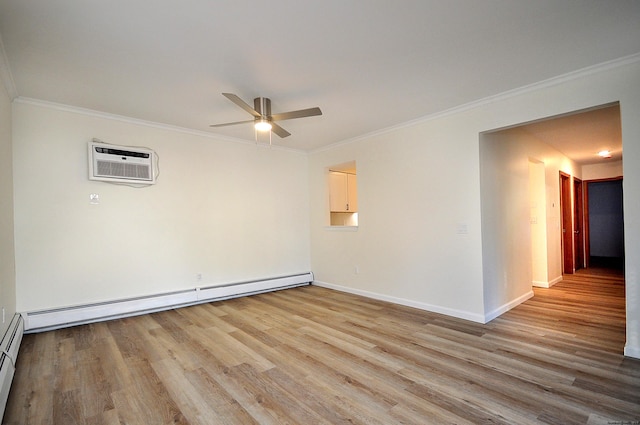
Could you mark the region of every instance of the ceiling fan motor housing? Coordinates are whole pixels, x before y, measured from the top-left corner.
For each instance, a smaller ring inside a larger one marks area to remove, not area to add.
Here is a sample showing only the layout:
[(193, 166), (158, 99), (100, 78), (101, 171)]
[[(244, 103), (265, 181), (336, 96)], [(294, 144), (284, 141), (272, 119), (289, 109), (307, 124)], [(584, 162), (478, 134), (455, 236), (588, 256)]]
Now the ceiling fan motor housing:
[[(262, 118), (266, 118), (269, 121), (271, 121), (271, 103), (270, 98), (258, 97), (254, 99), (254, 107), (255, 111), (256, 111), (262, 115)], [(259, 120), (261, 118), (256, 117), (256, 120)]]

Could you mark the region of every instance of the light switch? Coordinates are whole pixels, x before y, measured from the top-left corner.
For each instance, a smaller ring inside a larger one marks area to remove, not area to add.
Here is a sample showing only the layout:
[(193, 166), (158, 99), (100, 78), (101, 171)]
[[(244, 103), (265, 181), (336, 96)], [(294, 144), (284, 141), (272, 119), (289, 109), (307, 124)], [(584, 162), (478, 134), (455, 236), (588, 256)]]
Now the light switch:
[(99, 195), (97, 194), (89, 194), (90, 204), (96, 205), (100, 203)]

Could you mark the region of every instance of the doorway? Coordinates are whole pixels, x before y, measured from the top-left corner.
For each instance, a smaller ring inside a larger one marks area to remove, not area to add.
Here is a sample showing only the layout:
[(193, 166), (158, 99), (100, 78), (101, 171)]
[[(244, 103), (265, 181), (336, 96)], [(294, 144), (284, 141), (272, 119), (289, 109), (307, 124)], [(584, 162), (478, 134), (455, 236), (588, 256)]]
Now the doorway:
[(615, 272), (623, 272), (624, 266), (624, 226), (622, 177), (617, 178), (586, 181), (584, 193), (585, 197), (585, 255), (587, 263), (586, 268), (593, 269), (609, 270)]
[[(495, 299), (526, 293), (523, 282), (533, 286), (549, 288), (562, 280), (564, 276), (573, 276), (577, 269), (581, 274), (587, 263), (585, 224), (583, 218), (586, 207), (583, 197), (588, 180), (622, 175), (622, 154), (619, 106), (612, 104), (482, 133), (480, 139), (481, 184), (483, 244), (483, 278), (492, 283), (491, 292), (485, 291), (485, 305), (493, 305)], [(607, 147), (612, 155), (606, 160), (596, 154), (601, 151), (596, 142), (607, 139)], [(536, 197), (538, 188), (543, 192), (543, 197)]]

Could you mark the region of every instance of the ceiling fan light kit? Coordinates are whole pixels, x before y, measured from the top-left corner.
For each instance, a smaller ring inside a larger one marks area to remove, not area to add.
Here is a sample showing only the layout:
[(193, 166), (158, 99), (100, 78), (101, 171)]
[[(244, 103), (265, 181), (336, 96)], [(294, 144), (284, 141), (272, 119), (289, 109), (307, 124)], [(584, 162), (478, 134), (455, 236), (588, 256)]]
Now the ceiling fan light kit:
[(272, 124), (267, 120), (262, 118), (258, 119), (256, 117), (256, 120), (254, 126), (256, 130), (262, 132), (271, 131), (272, 127)]
[(254, 120), (241, 121), (211, 125), (211, 127), (220, 127), (253, 122), (256, 131), (264, 132), (271, 131), (281, 138), (289, 137), (290, 133), (273, 121), (276, 121), (322, 115), (321, 109), (317, 107), (275, 114), (271, 114), (271, 99), (263, 97), (258, 97), (254, 99), (254, 106), (253, 108), (236, 95), (231, 93), (221, 93), (228, 99), (253, 116)]

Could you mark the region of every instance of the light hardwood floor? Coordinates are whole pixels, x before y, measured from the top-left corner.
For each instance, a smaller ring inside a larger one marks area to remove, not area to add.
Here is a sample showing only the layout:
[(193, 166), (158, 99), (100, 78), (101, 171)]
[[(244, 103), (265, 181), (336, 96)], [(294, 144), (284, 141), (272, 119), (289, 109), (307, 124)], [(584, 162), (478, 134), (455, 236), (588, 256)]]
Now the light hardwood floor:
[(625, 338), (624, 282), (621, 277), (574, 275), (550, 289), (535, 289), (535, 297), (488, 324), (484, 325), (311, 286), (38, 334), (25, 335), (18, 360), (17, 370), (3, 422), (9, 424), (282, 424), (441, 424), (446, 423), (469, 424), (622, 424), (640, 420), (640, 361), (622, 357)]

